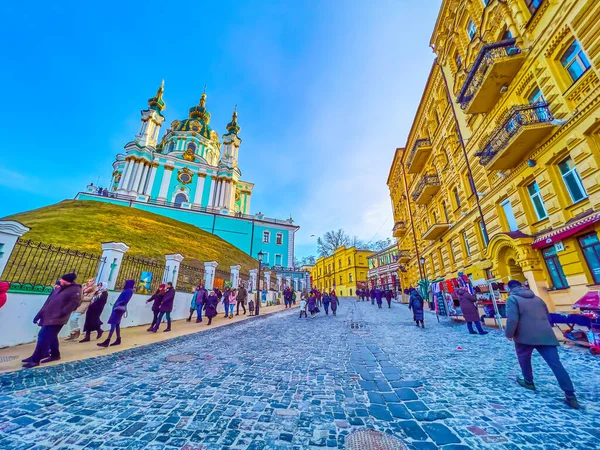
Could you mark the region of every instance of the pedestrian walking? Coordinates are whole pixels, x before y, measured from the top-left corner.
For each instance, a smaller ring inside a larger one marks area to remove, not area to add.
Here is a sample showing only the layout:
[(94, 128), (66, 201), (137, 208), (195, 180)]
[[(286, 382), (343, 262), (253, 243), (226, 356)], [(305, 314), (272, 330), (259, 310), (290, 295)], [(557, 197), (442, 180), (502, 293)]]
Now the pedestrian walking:
[(226, 312), (225, 316), (230, 318), (231, 319), (233, 318), (233, 314), (237, 301), (237, 291), (236, 289), (232, 289), (229, 293), (228, 299), (228, 303), (225, 304)]
[(336, 316), (337, 309), (340, 303), (338, 298), (334, 291), (330, 296), (331, 301), (330, 305), (333, 316)]
[(292, 300), (292, 293), (289, 287), (286, 287), (284, 290), (283, 294), (285, 307), (287, 310), (287, 308), (291, 308)]
[(292, 286), (291, 292), (291, 296), (292, 304), (295, 305), (296, 305), (296, 302), (297, 296), (296, 292)]
[(151, 333), (158, 322), (158, 318), (160, 311), (160, 307), (161, 303), (166, 290), (166, 284), (160, 284), (157, 290), (146, 302), (146, 304), (153, 302), (152, 307), (153, 316), (153, 320), (151, 326), (146, 330)]
[(380, 290), (377, 286), (375, 289), (375, 297), (377, 302), (378, 308), (382, 309), (383, 294), (382, 290)]
[[(110, 316), (108, 322), (111, 326), (107, 339), (101, 343), (98, 343), (97, 346), (104, 347), (113, 346), (117, 346), (121, 344), (120, 324), (123, 317), (127, 311), (127, 306), (133, 295), (133, 289), (135, 285), (135, 280), (125, 280), (124, 288), (114, 305)], [(111, 345), (110, 341), (115, 331), (117, 338)]]
[(240, 305), (243, 309), (243, 314), (246, 315), (246, 310), (245, 303), (247, 299), (248, 295), (247, 291), (244, 285), (243, 284), (239, 287), (237, 295), (237, 303), (236, 316), (239, 315), (240, 309)]
[(317, 307), (322, 307), (322, 294), (318, 289), (316, 292), (316, 303)]
[(412, 288), (410, 295), (409, 306), (409, 310), (413, 310), (413, 319), (415, 322), (417, 327), (419, 327), (419, 322), (424, 329), (424, 301), (423, 299), (416, 289)]
[(390, 289), (386, 289), (384, 294), (388, 305), (388, 308), (391, 308), (391, 302), (393, 295), (391, 290)]
[(456, 291), (464, 319), (465, 319), (470, 334), (478, 334), (473, 328), (473, 322), (481, 336), (489, 333), (483, 329), (477, 306), (477, 298), (466, 289), (464, 288), (458, 288)]
[(308, 309), (308, 310), (311, 314), (311, 319), (314, 318), (315, 314), (319, 311), (317, 305), (317, 299), (316, 294), (314, 294), (309, 297), (307, 305)]
[(564, 402), (574, 409), (579, 409), (579, 404), (575, 394), (574, 386), (569, 375), (560, 360), (557, 348), (560, 344), (553, 331), (548, 318), (549, 311), (545, 302), (517, 280), (510, 280), (508, 284), (509, 296), (506, 303), (507, 313), (506, 336), (509, 340), (514, 341), (515, 348), (523, 377), (517, 377), (517, 383), (521, 386), (531, 390), (535, 389), (531, 359), (533, 350), (537, 350), (553, 372), (561, 388), (565, 394)]
[(189, 317), (185, 320), (190, 323), (194, 312), (196, 312), (198, 308), (197, 301), (198, 292), (201, 286), (197, 286), (193, 288), (193, 293), (190, 305), (189, 313)]
[(108, 293), (107, 286), (101, 282), (100, 282), (88, 308), (85, 318), (83, 332), (85, 333), (85, 337), (79, 342), (82, 343), (90, 341), (91, 332), (97, 332), (96, 340), (99, 340), (102, 336), (104, 332), (101, 327), (103, 323), (100, 318), (102, 314), (108, 298)]
[(371, 304), (373, 305), (375, 304), (376, 292), (375, 288), (372, 288), (370, 291)]
[(159, 307), (159, 316), (158, 314), (157, 322), (152, 330), (155, 334), (159, 330), (162, 320), (166, 315), (167, 323), (167, 327), (164, 332), (171, 332), (171, 313), (173, 309), (174, 305), (174, 300), (176, 291), (171, 282), (168, 282), (161, 303)]
[(328, 314), (329, 316), (329, 308), (331, 301), (331, 295), (326, 292), (325, 292), (322, 297), (322, 301), (324, 310), (327, 316)]
[(255, 294), (253, 292), (252, 295), (249, 300), (248, 304), (249, 314), (250, 316), (254, 316), (255, 314), (255, 305), (254, 298)]
[[(39, 366), (40, 363), (45, 363), (60, 360), (60, 350), (59, 346), (58, 335), (63, 327), (68, 321), (73, 311), (75, 311), (80, 304), (82, 299), (82, 289), (81, 285), (75, 283), (76, 277), (76, 273), (70, 273), (62, 276), (59, 281), (60, 285), (51, 292), (43, 306), (33, 319), (33, 323), (41, 327), (39, 332), (35, 349), (32, 355), (22, 361), (24, 369)], [(46, 358), (49, 349), (50, 351), (49, 357)]]
[(196, 306), (197, 318), (196, 323), (202, 323), (202, 312), (206, 302), (208, 296), (208, 292), (204, 285), (200, 284), (198, 287), (196, 299)]
[(205, 315), (208, 319), (208, 324), (206, 325), (211, 325), (213, 318), (217, 316), (217, 307), (219, 300), (215, 291), (213, 289), (208, 295), (204, 309)]
[(79, 306), (71, 315), (69, 322), (70, 332), (69, 336), (64, 341), (73, 341), (78, 339), (81, 334), (80, 323), (80, 319), (87, 311), (97, 289), (96, 283), (94, 278), (89, 278), (82, 288), (82, 300)]
[(306, 307), (307, 309), (306, 293), (303, 293), (301, 296), (300, 307), (300, 314), (299, 318), (301, 319), (304, 315), (305, 318), (307, 318), (307, 314)]

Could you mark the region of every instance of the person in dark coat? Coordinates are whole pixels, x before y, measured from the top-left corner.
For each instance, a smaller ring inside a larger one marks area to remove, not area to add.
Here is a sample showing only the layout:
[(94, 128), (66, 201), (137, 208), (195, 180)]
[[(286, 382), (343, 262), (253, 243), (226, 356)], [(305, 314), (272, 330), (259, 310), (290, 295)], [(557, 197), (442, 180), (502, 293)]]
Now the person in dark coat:
[(101, 282), (97, 284), (97, 288), (86, 313), (84, 326), (83, 330), (86, 336), (79, 343), (89, 342), (90, 338), (91, 332), (96, 331), (97, 335), (96, 339), (100, 339), (103, 335), (103, 331), (101, 327), (103, 323), (100, 318), (108, 299), (108, 291), (106, 286)]
[(159, 328), (163, 318), (166, 314), (167, 323), (167, 327), (164, 332), (171, 332), (171, 313), (173, 309), (176, 291), (171, 282), (168, 282), (166, 288), (165, 293), (162, 299), (159, 309), (159, 315), (157, 319), (157, 322), (152, 330), (155, 334)]
[(331, 295), (326, 292), (325, 292), (322, 297), (322, 302), (324, 310), (327, 316), (329, 313), (329, 308), (331, 301)]
[(424, 329), (424, 301), (423, 299), (416, 289), (413, 288), (410, 294), (409, 309), (413, 311), (413, 318), (416, 323), (416, 326), (419, 327), (419, 322)]
[(375, 291), (375, 297), (377, 302), (378, 308), (382, 308), (382, 305), (383, 293), (380, 289), (376, 287), (374, 291)]
[(283, 294), (285, 307), (287, 310), (287, 308), (291, 308), (292, 302), (292, 292), (289, 287), (286, 287), (284, 290)]
[(317, 294), (313, 294), (309, 297), (308, 302), (308, 310), (311, 314), (311, 319), (315, 317), (313, 316), (318, 312), (317, 301)]
[(336, 294), (334, 293), (333, 292), (330, 296), (331, 302), (330, 306), (333, 315), (336, 316), (337, 309), (340, 302)]
[(483, 329), (481, 323), (478, 309), (476, 304), (478, 299), (465, 288), (460, 288), (456, 290), (463, 316), (466, 322), (470, 334), (477, 334), (472, 327), (474, 322), (479, 334), (483, 335), (488, 334), (488, 332)]
[(237, 298), (237, 307), (236, 316), (239, 315), (240, 310), (240, 306), (242, 306), (243, 310), (243, 314), (246, 315), (246, 310), (245, 303), (248, 296), (247, 290), (243, 284), (239, 288)]
[(219, 300), (214, 290), (209, 293), (204, 307), (205, 315), (208, 319), (208, 325), (211, 325), (213, 318), (217, 316), (217, 307)]
[(198, 286), (197, 294), (195, 299), (196, 303), (197, 318), (196, 323), (202, 323), (202, 311), (204, 307), (206, 300), (208, 296), (208, 292), (205, 288), (203, 284)]
[(391, 290), (390, 289), (386, 289), (384, 294), (388, 305), (388, 308), (391, 308), (391, 302), (393, 295)]
[(375, 288), (372, 288), (370, 292), (371, 304), (373, 305), (375, 304), (376, 292)]
[[(121, 344), (120, 326), (122, 318), (127, 311), (127, 306), (133, 295), (133, 289), (135, 285), (135, 280), (125, 280), (124, 288), (113, 306), (112, 312), (108, 322), (111, 326), (107, 339), (101, 343), (98, 343), (97, 346), (104, 347), (113, 346), (117, 346)], [(110, 342), (112, 336), (116, 332), (117, 339), (111, 345)]]
[[(53, 290), (40, 310), (33, 319), (33, 323), (41, 327), (34, 352), (30, 357), (23, 360), (23, 368), (30, 368), (38, 366), (41, 363), (45, 363), (60, 360), (60, 353), (58, 335), (64, 325), (68, 322), (72, 312), (78, 308), (82, 300), (82, 289), (81, 285), (75, 283), (76, 277), (76, 273), (70, 273), (62, 276), (60, 280), (60, 287)], [(50, 348), (50, 357), (42, 359)]]
[(531, 360), (533, 350), (537, 350), (553, 372), (561, 388), (565, 394), (565, 402), (571, 407), (578, 410), (579, 406), (571, 379), (560, 360), (557, 348), (560, 344), (550, 324), (548, 316), (549, 312), (545, 302), (517, 280), (509, 280), (508, 285), (510, 294), (506, 303), (507, 312), (506, 337), (514, 343), (523, 376), (516, 379), (518, 384), (528, 389), (535, 390)]
[(153, 320), (151, 326), (146, 330), (151, 333), (158, 322), (158, 318), (160, 311), (160, 306), (166, 290), (166, 284), (160, 284), (157, 290), (146, 302), (146, 304), (152, 302)]

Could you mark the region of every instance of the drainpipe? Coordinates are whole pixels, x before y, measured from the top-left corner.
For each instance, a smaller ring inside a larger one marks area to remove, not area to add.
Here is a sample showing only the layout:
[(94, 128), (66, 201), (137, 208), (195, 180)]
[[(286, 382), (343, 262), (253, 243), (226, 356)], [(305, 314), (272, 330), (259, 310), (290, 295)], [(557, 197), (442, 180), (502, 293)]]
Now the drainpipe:
[(469, 180), (471, 189), (474, 191), (476, 202), (484, 232), (489, 240), (489, 235), (487, 231), (487, 227), (480, 203), (479, 193), (478, 193), (473, 176), (471, 166), (468, 157), (461, 130), (452, 99), (447, 79), (444, 71), (436, 56), (435, 62), (441, 72), (444, 82), (447, 99), (452, 111), (459, 142), (461, 146), (468, 171)]
[[(408, 187), (405, 170), (404, 164), (405, 163), (401, 162), (404, 183), (405, 189), (406, 201), (407, 199), (410, 220), (416, 254), (421, 279), (424, 279), (423, 272), (420, 262), (420, 255), (416, 238), (416, 235), (412, 211), (410, 204), (410, 198), (408, 192)], [(403, 150), (406, 151), (406, 149)]]

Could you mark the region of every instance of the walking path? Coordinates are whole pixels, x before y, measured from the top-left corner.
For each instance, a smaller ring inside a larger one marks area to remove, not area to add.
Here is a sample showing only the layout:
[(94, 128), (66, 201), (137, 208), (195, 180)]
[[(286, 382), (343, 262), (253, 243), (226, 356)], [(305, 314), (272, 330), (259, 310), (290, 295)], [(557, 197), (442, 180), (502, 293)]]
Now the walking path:
[[(497, 329), (486, 336), (469, 335), (464, 324), (438, 323), (433, 315), (425, 314), (425, 329), (417, 329), (406, 306), (394, 304), (390, 310), (342, 298), (337, 318), (321, 314), (315, 319), (299, 319), (297, 309), (221, 327), (105, 356), (36, 370), (26, 370), (0, 375), (0, 449), (68, 449), (121, 448), (136, 449), (235, 450), (344, 448), (351, 432), (371, 428), (403, 439), (410, 449), (466, 449), (549, 450), (598, 448), (600, 437), (600, 361), (582, 349), (566, 348), (559, 352), (574, 381), (583, 409), (575, 412), (561, 402), (562, 395), (551, 373), (538, 356), (533, 358), (538, 392), (525, 391), (513, 382), (519, 370), (512, 346)], [(393, 447), (370, 447), (363, 444), (359, 450)]]
[[(162, 322), (161, 329), (156, 333), (147, 332), (148, 325), (121, 329), (122, 344), (118, 346), (103, 348), (97, 346), (96, 344), (103, 341), (109, 335), (106, 331), (100, 341), (95, 340), (96, 333), (92, 333), (92, 339), (90, 343), (66, 342), (62, 338), (60, 343), (61, 355), (61, 361), (47, 364), (46, 366), (61, 364), (110, 354), (171, 339), (178, 337), (205, 331), (214, 327), (219, 327), (253, 318), (248, 315), (235, 316), (231, 319), (226, 319), (221, 312), (213, 321), (211, 325), (207, 327), (208, 319), (204, 318), (201, 323), (195, 323), (197, 313), (195, 313), (191, 323), (181, 320), (173, 321), (172, 331), (166, 333), (162, 332), (166, 327), (166, 321)], [(23, 359), (28, 357), (32, 354), (36, 343), (32, 343), (0, 349), (0, 373), (9, 372), (21, 369)], [(260, 315), (274, 313), (285, 309), (285, 305), (275, 305), (277, 306), (261, 307)], [(109, 330), (111, 326), (104, 325), (105, 330)], [(113, 335), (112, 342), (117, 338)], [(83, 339), (83, 334), (79, 339)]]

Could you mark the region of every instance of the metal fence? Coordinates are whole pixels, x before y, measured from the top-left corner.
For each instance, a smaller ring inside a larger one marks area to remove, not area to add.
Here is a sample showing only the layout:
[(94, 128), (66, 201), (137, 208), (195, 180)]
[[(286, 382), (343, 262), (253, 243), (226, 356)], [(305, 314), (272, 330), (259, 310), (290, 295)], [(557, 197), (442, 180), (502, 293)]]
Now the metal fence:
[(181, 291), (191, 292), (193, 288), (199, 285), (204, 283), (205, 277), (205, 272), (203, 268), (202, 268), (180, 264), (178, 275), (177, 284), (177, 289)]
[(126, 280), (134, 280), (136, 293), (141, 294), (149, 294), (155, 292), (162, 281), (165, 270), (165, 264), (152, 259), (127, 255), (124, 255), (115, 286), (115, 290), (122, 290)]
[(19, 239), (16, 244), (0, 279), (10, 283), (10, 289), (37, 292), (51, 292), (55, 283), (63, 274), (73, 272), (77, 274), (77, 281), (82, 283), (89, 278), (95, 278), (101, 274), (102, 270), (106, 270), (105, 265), (105, 259), (101, 256), (89, 253), (32, 241)]

